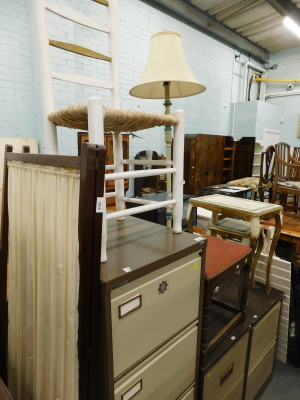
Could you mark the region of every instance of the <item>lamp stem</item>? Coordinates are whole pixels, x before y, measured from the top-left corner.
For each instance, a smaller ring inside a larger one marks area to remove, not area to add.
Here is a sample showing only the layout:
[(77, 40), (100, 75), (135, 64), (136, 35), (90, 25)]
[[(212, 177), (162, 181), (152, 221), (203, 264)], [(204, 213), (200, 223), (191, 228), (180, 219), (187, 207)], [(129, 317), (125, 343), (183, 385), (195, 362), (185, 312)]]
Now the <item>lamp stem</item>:
[[(165, 132), (166, 154), (166, 160), (171, 160), (172, 154), (172, 130), (171, 126), (165, 126)], [(170, 86), (170, 82), (164, 82), (165, 94), (165, 104), (164, 102), (165, 110), (165, 114), (170, 114), (170, 108), (172, 104), (170, 100), (170, 92), (169, 88)], [(166, 182), (167, 200), (170, 200), (172, 197), (172, 181), (171, 174), (167, 174), (166, 177)], [(167, 208), (166, 212), (167, 226), (168, 227), (172, 227), (172, 208)]]

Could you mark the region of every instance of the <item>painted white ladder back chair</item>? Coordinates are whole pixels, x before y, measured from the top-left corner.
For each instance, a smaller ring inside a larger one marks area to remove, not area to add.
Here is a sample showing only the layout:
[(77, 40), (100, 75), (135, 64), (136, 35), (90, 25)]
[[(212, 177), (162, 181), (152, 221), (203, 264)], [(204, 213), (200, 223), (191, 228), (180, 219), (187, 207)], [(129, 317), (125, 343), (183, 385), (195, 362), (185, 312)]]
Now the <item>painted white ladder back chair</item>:
[[(172, 198), (162, 202), (124, 197), (123, 184), (116, 187), (116, 207), (117, 211), (107, 214), (104, 199), (99, 199), (99, 209), (103, 210), (104, 214), (102, 232), (101, 261), (107, 261), (106, 248), (107, 232), (106, 221), (113, 218), (122, 219), (126, 216), (164, 207), (172, 207), (173, 217), (173, 233), (182, 233), (183, 193), (184, 127), (184, 113), (181, 109), (173, 114), (162, 115), (135, 111), (129, 111), (104, 107), (100, 98), (90, 98), (87, 104), (83, 104), (72, 106), (50, 113), (48, 118), (55, 125), (78, 129), (88, 129), (90, 143), (104, 144), (104, 132), (110, 131), (117, 132), (129, 132), (151, 128), (155, 126), (173, 126), (174, 130), (173, 137), (173, 160), (125, 160), (117, 152), (114, 156), (114, 165), (109, 167), (115, 169), (114, 173), (106, 174), (105, 180), (125, 181), (123, 179), (151, 176), (158, 176), (162, 174), (173, 174)], [(154, 165), (164, 167), (155, 169), (128, 171), (122, 172), (125, 164), (138, 165)], [(125, 210), (125, 202), (133, 202), (141, 205)]]

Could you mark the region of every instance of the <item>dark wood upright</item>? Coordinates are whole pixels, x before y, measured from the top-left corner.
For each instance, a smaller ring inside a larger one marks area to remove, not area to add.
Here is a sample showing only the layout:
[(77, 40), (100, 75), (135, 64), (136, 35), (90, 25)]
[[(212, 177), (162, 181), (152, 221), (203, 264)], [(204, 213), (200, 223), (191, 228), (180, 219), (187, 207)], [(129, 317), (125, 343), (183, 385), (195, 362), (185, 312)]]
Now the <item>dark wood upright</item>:
[(235, 158), (233, 172), (233, 179), (238, 179), (246, 177), (251, 177), (252, 173), (254, 157), (255, 141), (255, 137), (244, 137), (235, 142)]
[(216, 184), (222, 183), (224, 156), (225, 140), (225, 136), (201, 134), (187, 134), (185, 137), (184, 160), (184, 178), (185, 182), (184, 189), (184, 193), (197, 196), (201, 196), (202, 188)]
[[(110, 165), (114, 163), (113, 144), (113, 134), (109, 133), (104, 133), (104, 145), (106, 148), (106, 165)], [(123, 154), (123, 159), (129, 159), (129, 134), (122, 134)], [(84, 142), (88, 142), (88, 132), (78, 132), (78, 155), (82, 154), (81, 153), (81, 147)], [(106, 193), (115, 191), (115, 180), (109, 180), (105, 182)], [(113, 205), (115, 201), (113, 197), (106, 199), (106, 205)], [(129, 179), (124, 179), (124, 191), (128, 190), (129, 186)], [(128, 165), (124, 165), (124, 171), (128, 171)], [(114, 172), (112, 170), (106, 170), (106, 174)]]

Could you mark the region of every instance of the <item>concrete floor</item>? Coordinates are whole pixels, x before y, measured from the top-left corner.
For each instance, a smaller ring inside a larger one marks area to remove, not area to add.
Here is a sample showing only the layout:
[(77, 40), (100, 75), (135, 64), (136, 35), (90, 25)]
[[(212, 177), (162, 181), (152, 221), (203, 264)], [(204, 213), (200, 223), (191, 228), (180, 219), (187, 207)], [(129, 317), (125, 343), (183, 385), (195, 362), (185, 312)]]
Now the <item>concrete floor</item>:
[(262, 395), (261, 394), (260, 400), (300, 400), (300, 368), (295, 367), (290, 364), (285, 364), (282, 362), (275, 359), (274, 365), (273, 378), (272, 380)]

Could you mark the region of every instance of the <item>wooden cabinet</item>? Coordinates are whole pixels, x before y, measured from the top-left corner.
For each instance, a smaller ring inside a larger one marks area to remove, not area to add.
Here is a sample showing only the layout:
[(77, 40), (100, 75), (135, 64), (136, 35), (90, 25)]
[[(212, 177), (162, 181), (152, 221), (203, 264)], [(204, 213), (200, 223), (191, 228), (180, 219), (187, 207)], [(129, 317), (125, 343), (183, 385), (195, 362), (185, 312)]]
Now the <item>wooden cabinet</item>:
[(184, 181), (185, 179), (184, 193), (201, 197), (203, 188), (214, 185), (225, 184), (231, 180), (252, 175), (252, 171), (254, 150), (254, 137), (247, 137), (235, 142), (231, 136), (226, 136), (202, 134), (187, 134), (185, 137), (184, 162)]
[[(202, 188), (224, 182), (227, 173), (227, 177), (231, 176), (233, 147), (228, 143), (226, 148), (226, 136), (199, 134), (187, 134), (185, 137), (184, 160), (184, 181), (185, 179), (184, 193), (197, 196), (201, 196), (202, 192)], [(226, 155), (226, 160), (223, 159)]]
[[(110, 165), (114, 163), (113, 144), (113, 138), (112, 134), (104, 134), (104, 144), (106, 148), (106, 165)], [(129, 134), (122, 134), (123, 152), (123, 159), (129, 159)], [(80, 155), (81, 146), (83, 142), (88, 142), (88, 132), (78, 132), (78, 155)], [(105, 185), (106, 189), (106, 192), (113, 192), (115, 189), (115, 184), (113, 180), (108, 180)], [(129, 180), (125, 178), (124, 183), (124, 191), (128, 190), (129, 186)], [(114, 204), (114, 198), (107, 198), (106, 203), (110, 205)], [(128, 165), (124, 165), (124, 171), (128, 171)], [(110, 170), (105, 173), (111, 173), (114, 171)]]
[(176, 235), (169, 229), (161, 225), (131, 217), (126, 217), (125, 221), (108, 220), (108, 261), (101, 264), (101, 299), (104, 312), (101, 323), (105, 335), (102, 339), (101, 367), (98, 372), (103, 396), (106, 400), (126, 400), (158, 399), (162, 400), (177, 399), (192, 400), (198, 380), (199, 346), (200, 338), (198, 325), (202, 315), (201, 311), (204, 264), (199, 253), (206, 242), (197, 243), (191, 235), (187, 233)]

